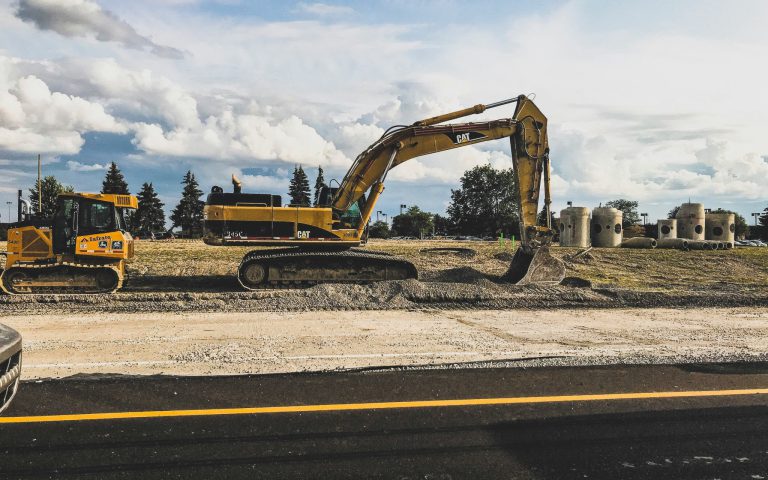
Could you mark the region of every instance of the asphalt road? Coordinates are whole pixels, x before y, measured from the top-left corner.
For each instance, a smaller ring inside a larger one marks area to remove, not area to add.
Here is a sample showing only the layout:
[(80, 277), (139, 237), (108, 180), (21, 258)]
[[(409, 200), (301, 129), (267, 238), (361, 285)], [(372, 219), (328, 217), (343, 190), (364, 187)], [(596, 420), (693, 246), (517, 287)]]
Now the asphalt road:
[[(0, 423), (0, 478), (250, 478), (395, 478), (399, 479), (516, 478), (554, 479), (571, 478), (768, 478), (768, 394), (681, 396), (665, 393), (655, 398), (615, 398), (616, 393), (715, 391), (768, 388), (768, 364), (743, 364), (733, 365), (390, 371), (238, 377), (200, 377), (82, 378), (23, 384), (15, 403), (2, 418), (30, 416), (21, 423)], [(288, 406), (283, 413), (215, 411), (209, 409)], [(114, 419), (113, 412), (158, 412), (164, 416)], [(290, 411), (296, 406), (336, 404), (327, 411)], [(433, 401), (428, 407), (419, 404), (396, 407), (369, 402), (399, 402)], [(472, 405), (470, 399), (505, 398), (499, 405)], [(43, 415), (71, 414), (70, 420), (37, 422)], [(441, 401), (465, 399), (460, 406), (437, 406)], [(75, 415), (103, 413), (102, 419), (83, 419)], [(603, 395), (609, 396), (562, 399), (563, 395)]]

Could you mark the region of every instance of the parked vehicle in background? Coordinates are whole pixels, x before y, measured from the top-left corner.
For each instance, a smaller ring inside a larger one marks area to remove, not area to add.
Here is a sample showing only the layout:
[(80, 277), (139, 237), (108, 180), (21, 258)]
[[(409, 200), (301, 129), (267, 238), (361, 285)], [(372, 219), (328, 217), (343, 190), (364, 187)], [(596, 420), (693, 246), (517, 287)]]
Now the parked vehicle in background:
[(21, 372), (22, 340), (21, 336), (18, 332), (7, 326), (0, 324), (0, 412), (6, 409), (14, 397), (18, 389)]

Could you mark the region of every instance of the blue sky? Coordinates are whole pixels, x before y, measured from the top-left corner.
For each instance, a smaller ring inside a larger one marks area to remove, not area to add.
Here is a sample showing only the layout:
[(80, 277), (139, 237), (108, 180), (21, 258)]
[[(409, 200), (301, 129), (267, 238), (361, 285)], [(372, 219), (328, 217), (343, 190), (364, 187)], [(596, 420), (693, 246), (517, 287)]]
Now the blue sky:
[[(215, 184), (227, 186), (230, 173), (241, 175), (247, 190), (285, 194), (293, 165), (302, 164), (313, 180), (318, 165), (325, 169), (327, 177), (340, 179), (355, 156), (390, 126), (473, 105), (531, 92), (550, 120), (555, 210), (569, 202), (590, 207), (620, 197), (636, 199), (653, 220), (687, 199), (736, 210), (745, 216), (768, 207), (768, 137), (768, 97), (765, 93), (768, 2), (743, 0), (725, 4), (712, 1), (491, 1), (273, 2), (161, 0), (0, 0), (0, 206), (15, 198), (15, 189), (34, 183), (37, 153), (44, 157), (44, 171), (83, 191), (98, 191), (108, 162), (117, 162), (135, 193), (143, 182), (154, 182), (168, 210), (178, 201), (180, 179), (188, 168), (197, 174), (204, 192)], [(511, 166), (507, 142), (498, 141), (410, 161), (392, 172), (378, 209), (395, 214), (402, 203), (442, 214), (463, 171), (478, 165)], [(510, 116), (512, 109), (499, 108), (476, 119)]]

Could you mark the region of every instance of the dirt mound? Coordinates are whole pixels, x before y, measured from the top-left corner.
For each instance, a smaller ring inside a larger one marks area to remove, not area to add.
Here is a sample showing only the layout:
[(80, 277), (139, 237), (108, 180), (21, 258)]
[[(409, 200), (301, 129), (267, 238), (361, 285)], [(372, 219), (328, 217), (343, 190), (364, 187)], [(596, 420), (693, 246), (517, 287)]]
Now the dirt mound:
[(475, 283), (488, 277), (487, 275), (471, 267), (459, 267), (441, 271), (433, 277), (433, 281), (440, 282), (448, 282)]

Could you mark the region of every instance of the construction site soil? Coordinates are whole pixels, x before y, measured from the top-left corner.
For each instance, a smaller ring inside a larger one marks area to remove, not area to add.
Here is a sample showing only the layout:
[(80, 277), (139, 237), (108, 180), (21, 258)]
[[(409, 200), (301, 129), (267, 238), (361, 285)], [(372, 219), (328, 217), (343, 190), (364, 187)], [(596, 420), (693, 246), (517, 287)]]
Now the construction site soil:
[[(585, 253), (578, 249), (553, 247), (552, 254), (566, 262), (567, 277), (563, 284), (555, 286), (517, 286), (501, 282), (500, 277), (506, 270), (514, 253), (509, 243), (485, 242), (373, 240), (365, 247), (406, 257), (419, 268), (420, 280), (391, 281), (363, 285), (345, 284), (324, 284), (303, 288), (244, 292), (236, 281), (235, 272), (242, 256), (253, 248), (205, 246), (201, 241), (181, 240), (152, 242), (138, 240), (136, 244), (136, 259), (129, 265), (128, 280), (123, 291), (110, 295), (56, 295), (0, 296), (0, 317), (12, 315), (93, 312), (131, 313), (138, 312), (195, 312), (436, 309), (507, 309), (709, 307), (768, 306), (768, 248), (742, 248), (718, 251), (641, 250), (631, 249), (593, 249)], [(6, 249), (0, 242), (0, 252)]]

